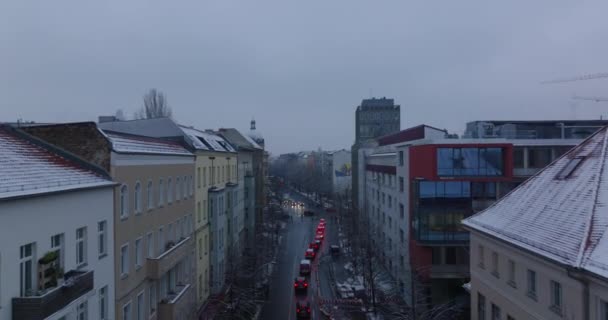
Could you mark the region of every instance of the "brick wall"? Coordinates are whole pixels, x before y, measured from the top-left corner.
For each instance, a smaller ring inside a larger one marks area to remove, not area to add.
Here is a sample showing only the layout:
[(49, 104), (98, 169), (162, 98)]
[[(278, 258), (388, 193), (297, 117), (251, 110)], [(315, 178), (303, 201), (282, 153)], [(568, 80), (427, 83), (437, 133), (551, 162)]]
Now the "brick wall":
[(110, 157), (111, 147), (109, 143), (97, 128), (95, 122), (86, 122), (82, 123), (75, 123), (41, 126), (24, 127), (20, 129), (31, 135), (56, 146), (64, 150), (74, 154), (87, 161), (101, 167), (109, 173), (110, 171)]

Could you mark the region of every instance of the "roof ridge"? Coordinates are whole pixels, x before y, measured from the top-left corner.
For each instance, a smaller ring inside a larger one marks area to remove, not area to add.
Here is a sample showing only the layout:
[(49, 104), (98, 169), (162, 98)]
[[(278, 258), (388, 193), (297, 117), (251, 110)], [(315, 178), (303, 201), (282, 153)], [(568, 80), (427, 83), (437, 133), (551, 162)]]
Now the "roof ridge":
[(591, 209), (586, 223), (585, 233), (581, 242), (578, 253), (575, 267), (580, 268), (582, 264), (584, 256), (588, 248), (592, 228), (596, 210), (599, 193), (599, 189), (601, 184), (603, 171), (604, 171), (605, 164), (606, 150), (608, 146), (608, 135), (606, 131), (606, 126), (602, 130), (604, 135), (602, 144), (602, 148), (600, 158), (600, 164), (598, 172), (598, 177), (592, 190), (593, 191)]

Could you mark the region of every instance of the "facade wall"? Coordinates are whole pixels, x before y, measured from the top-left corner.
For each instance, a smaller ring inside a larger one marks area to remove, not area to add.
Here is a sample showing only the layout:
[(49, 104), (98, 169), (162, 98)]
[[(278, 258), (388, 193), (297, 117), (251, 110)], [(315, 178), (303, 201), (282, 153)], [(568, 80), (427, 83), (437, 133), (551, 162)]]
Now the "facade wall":
[[(516, 319), (583, 319), (584, 300), (583, 295), (584, 287), (582, 283), (568, 275), (567, 270), (563, 267), (497, 240), (472, 231), (470, 244), (471, 252), (471, 305), (472, 319), (480, 319), (478, 309), (479, 293), (485, 297), (485, 319), (491, 319), (492, 304), (496, 305), (500, 310), (502, 317), (506, 318), (508, 314)], [(550, 283), (552, 280), (561, 284), (562, 300), (561, 314), (556, 312), (551, 306), (551, 287)], [(527, 269), (536, 273), (536, 294), (534, 295), (528, 293)], [(597, 291), (592, 291), (595, 298), (603, 296), (605, 302), (608, 298), (606, 294), (605, 287)], [(493, 259), (493, 252), (497, 252), (498, 262), (497, 274), (494, 272)], [(509, 260), (514, 262), (514, 271), (512, 278), (510, 274)], [(483, 249), (483, 260), (479, 255)]]
[[(177, 244), (184, 238), (190, 237), (193, 230), (194, 210), (194, 194), (190, 192), (194, 175), (194, 157), (155, 156), (112, 154), (112, 177), (120, 184), (115, 195), (115, 244), (116, 260), (114, 269), (116, 280), (116, 319), (123, 319), (123, 307), (130, 305), (132, 317), (136, 320), (138, 311), (138, 296), (143, 295), (143, 317), (146, 318), (158, 312), (158, 303), (168, 296), (168, 292), (179, 282), (194, 285), (194, 271), (192, 257), (194, 250), (192, 242), (187, 243), (187, 253), (177, 259), (181, 262), (158, 280), (149, 280), (148, 274), (150, 266), (149, 258), (157, 258), (170, 249), (170, 243)], [(191, 309), (185, 316), (189, 317), (194, 310), (194, 288), (183, 299), (190, 299)], [(121, 187), (126, 187), (126, 214), (121, 216), (122, 194)], [(140, 209), (136, 210), (136, 190), (138, 183), (140, 187), (139, 205)], [(123, 248), (127, 253), (126, 270), (122, 270)], [(149, 183), (152, 187), (148, 193)], [(162, 203), (160, 193), (162, 189)]]
[(333, 153), (332, 157), (334, 161), (331, 161), (332, 166), (330, 170), (331, 170), (332, 184), (332, 193), (337, 194), (343, 194), (346, 192), (350, 192), (352, 180), (352, 173), (351, 152), (345, 150), (341, 150)]
[[(51, 236), (62, 234), (63, 240), (60, 255), (65, 273), (71, 270), (94, 271), (94, 290), (88, 292), (49, 318), (54, 320), (64, 316), (75, 320), (77, 306), (86, 301), (88, 319), (100, 319), (99, 297), (100, 289), (107, 288), (106, 309), (108, 317), (114, 314), (114, 302), (113, 235), (112, 215), (113, 211), (113, 187), (106, 188), (77, 191), (4, 202), (0, 202), (0, 264), (0, 319), (12, 319), (12, 298), (20, 296), (20, 247), (32, 243), (33, 247), (33, 287), (37, 287), (37, 272), (38, 260), (55, 248), (51, 248)], [(77, 229), (85, 227), (85, 264), (78, 268), (76, 258), (76, 243)], [(98, 222), (106, 221), (106, 237), (107, 251), (104, 256), (99, 254)]]

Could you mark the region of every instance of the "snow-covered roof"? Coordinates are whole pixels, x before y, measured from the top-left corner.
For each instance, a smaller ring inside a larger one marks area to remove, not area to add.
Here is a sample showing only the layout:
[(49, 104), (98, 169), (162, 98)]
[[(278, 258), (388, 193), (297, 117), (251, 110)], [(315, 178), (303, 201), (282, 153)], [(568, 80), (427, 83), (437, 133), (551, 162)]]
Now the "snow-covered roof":
[(604, 127), (522, 184), (486, 210), (464, 220), (463, 224), (471, 229), (485, 233), (560, 263), (587, 270), (608, 278), (608, 207), (608, 172), (606, 168), (608, 129)]
[(180, 129), (193, 141), (194, 146), (198, 149), (214, 151), (225, 152), (236, 152), (236, 150), (224, 139), (220, 136), (215, 134), (199, 130), (190, 127), (179, 125)]
[(115, 152), (124, 153), (137, 153), (169, 155), (190, 156), (194, 155), (177, 142), (164, 140), (155, 138), (146, 137), (106, 131), (105, 134), (112, 144), (112, 148)]
[(12, 129), (0, 126), (0, 199), (28, 196), (47, 193), (106, 186), (112, 186), (113, 182), (99, 174), (87, 169), (82, 165), (65, 157), (51, 151), (19, 135)]

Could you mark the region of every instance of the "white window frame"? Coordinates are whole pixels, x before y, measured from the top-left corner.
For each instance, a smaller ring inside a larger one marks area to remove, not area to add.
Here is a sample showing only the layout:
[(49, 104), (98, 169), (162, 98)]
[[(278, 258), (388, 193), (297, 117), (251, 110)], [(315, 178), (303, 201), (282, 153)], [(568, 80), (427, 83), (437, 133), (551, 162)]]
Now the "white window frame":
[(189, 177), (185, 176), (183, 178), (183, 192), (182, 196), (185, 201), (188, 197), (189, 195), (189, 183), (188, 178)]
[(130, 267), (129, 262), (129, 243), (127, 242), (121, 246), (120, 255), (120, 277), (123, 278), (127, 276), (128, 276)]
[(154, 315), (156, 312), (157, 307), (156, 288), (156, 284), (157, 283), (153, 282), (150, 284), (149, 291), (149, 312), (150, 316)]
[(158, 198), (158, 205), (159, 207), (163, 207), (164, 205), (164, 191), (165, 193), (163, 178), (161, 178), (159, 179)]
[(109, 287), (105, 286), (98, 290), (99, 314), (99, 319), (102, 320), (107, 320), (109, 319), (108, 310), (108, 288)]
[(143, 290), (137, 295), (136, 300), (136, 320), (144, 320), (145, 316), (145, 307), (144, 292)]
[(154, 207), (154, 193), (153, 184), (152, 180), (148, 180), (147, 191), (147, 205), (148, 211), (152, 210)]
[(150, 258), (154, 258), (154, 235), (152, 231), (150, 232), (148, 232), (146, 237), (147, 241), (147, 257)]
[(176, 193), (175, 197), (175, 201), (178, 202), (181, 200), (182, 190), (182, 188), (181, 177), (179, 176), (176, 177), (175, 185)]
[[(122, 306), (122, 310), (121, 313), (122, 315), (122, 319), (120, 320), (132, 320), (132, 308), (131, 301), (128, 302)], [(125, 311), (129, 310), (128, 311), (128, 312)]]
[(563, 287), (560, 282), (554, 280), (550, 280), (550, 306), (552, 310), (561, 315), (561, 311), (563, 307)]
[(135, 239), (135, 266), (136, 270), (140, 269), (143, 265), (143, 251), (142, 244), (143, 240), (142, 237), (140, 237)]
[[(87, 226), (79, 228), (76, 231), (76, 265), (77, 267), (81, 267), (87, 264)], [(82, 257), (80, 257), (80, 247), (82, 247)], [(80, 236), (79, 232), (81, 232)]]
[(98, 222), (98, 258), (101, 259), (107, 256), (107, 229), (108, 225), (106, 220)]
[[(34, 292), (37, 287), (37, 265), (35, 264), (36, 258), (36, 244), (37, 243), (33, 242), (20, 246), (20, 296), (27, 296), (28, 291)], [(29, 289), (25, 287), (25, 277), (24, 279), (25, 271), (25, 266), (27, 262), (30, 262), (30, 268), (31, 272), (29, 276), (31, 285)], [(25, 255), (27, 245), (30, 246), (30, 255)]]
[(129, 196), (128, 187), (125, 183), (120, 187), (119, 198), (119, 203), (120, 219), (124, 219), (128, 218), (129, 214)]
[(167, 204), (172, 204), (174, 195), (173, 186), (172, 177), (168, 177), (167, 184)]
[(142, 201), (141, 182), (137, 181), (134, 188), (134, 211), (136, 215), (141, 213), (142, 211)]
[(87, 300), (84, 300), (84, 301), (76, 305), (76, 319), (79, 320), (87, 320), (88, 316), (88, 307)]

